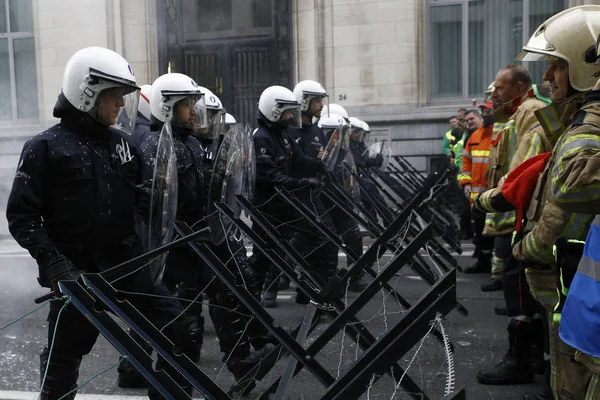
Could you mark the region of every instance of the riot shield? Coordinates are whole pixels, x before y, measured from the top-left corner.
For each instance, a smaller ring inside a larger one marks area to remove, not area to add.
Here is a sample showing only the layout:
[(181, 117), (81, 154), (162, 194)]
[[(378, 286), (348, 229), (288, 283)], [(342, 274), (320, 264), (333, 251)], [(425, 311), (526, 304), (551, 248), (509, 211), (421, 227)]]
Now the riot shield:
[(234, 195), (244, 194), (247, 178), (246, 174), (247, 156), (245, 153), (245, 131), (241, 124), (235, 124), (227, 133), (223, 139), (214, 162), (214, 165), (209, 188), (208, 199), (208, 224), (211, 229), (211, 240), (215, 245), (219, 245), (223, 243), (230, 231), (232, 224), (229, 220), (220, 217), (220, 213), (216, 212), (215, 202), (221, 202), (226, 203), (231, 209), (239, 211)]
[(379, 170), (384, 171), (387, 167), (391, 159), (392, 155), (392, 151), (390, 146), (386, 144), (384, 139), (384, 141), (378, 142), (372, 144), (367, 148), (363, 154), (363, 157), (370, 159), (374, 159), (379, 155), (384, 158)]
[(345, 168), (342, 169), (342, 177), (344, 188), (350, 193), (357, 203), (361, 202), (360, 190), (359, 185), (355, 178), (350, 171), (354, 172), (357, 173), (357, 168), (353, 157), (351, 151), (346, 151), (343, 163), (349, 167), (349, 171)]
[(343, 126), (341, 125), (332, 132), (325, 150), (326, 150), (326, 154), (322, 161), (326, 164), (328, 171), (334, 171), (336, 166), (338, 163), (338, 159), (342, 146), (344, 137), (343, 136)]
[[(172, 239), (177, 209), (178, 179), (176, 157), (174, 149), (172, 131), (170, 123), (166, 121), (159, 136), (154, 165), (152, 184), (152, 194), (149, 213), (147, 235), (147, 252), (169, 243)], [(167, 253), (150, 262), (150, 268), (155, 284), (160, 283), (164, 271)]]
[(253, 132), (252, 128), (247, 124), (245, 128), (244, 141), (246, 153), (246, 171), (245, 171), (247, 179), (246, 180), (245, 195), (248, 199), (252, 199), (254, 195), (255, 184), (256, 180), (256, 162), (255, 151), (253, 141)]

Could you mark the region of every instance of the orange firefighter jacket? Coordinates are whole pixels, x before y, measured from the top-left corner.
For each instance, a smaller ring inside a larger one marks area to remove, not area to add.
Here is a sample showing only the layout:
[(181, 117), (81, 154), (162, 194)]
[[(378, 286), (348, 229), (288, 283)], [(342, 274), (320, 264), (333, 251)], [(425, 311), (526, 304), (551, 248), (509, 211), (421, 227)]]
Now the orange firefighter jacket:
[(485, 129), (483, 125), (473, 133), (464, 148), (463, 152), (462, 173), (459, 180), (461, 188), (467, 184), (471, 185), (471, 194), (470, 203), (479, 194), (487, 190), (488, 186), (488, 166), (493, 128), (493, 124)]

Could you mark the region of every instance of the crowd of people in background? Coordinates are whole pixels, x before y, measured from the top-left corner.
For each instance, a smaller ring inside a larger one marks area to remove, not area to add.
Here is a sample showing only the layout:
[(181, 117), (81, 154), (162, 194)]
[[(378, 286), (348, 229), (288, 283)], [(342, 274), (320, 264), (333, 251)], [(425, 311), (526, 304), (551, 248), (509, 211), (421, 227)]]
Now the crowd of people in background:
[(473, 237), (475, 264), (463, 269), (463, 273), (490, 273), (490, 280), (481, 286), (482, 291), (503, 291), (505, 304), (495, 307), (496, 314), (508, 316), (508, 350), (499, 364), (480, 369), (476, 377), (480, 383), (494, 385), (532, 383), (536, 374), (545, 374), (545, 385), (539, 393), (524, 395), (520, 400), (573, 399), (599, 399), (598, 381), (600, 360), (599, 331), (600, 269), (598, 247), (598, 220), (594, 221), (598, 200), (598, 155), (600, 151), (598, 96), (600, 69), (596, 42), (600, 33), (600, 6), (583, 6), (569, 9), (554, 16), (541, 25), (524, 47), (516, 61), (547, 61), (547, 68), (543, 76), (544, 85), (536, 85), (525, 66), (513, 64), (501, 67), (486, 93), (485, 102), (476, 110), (461, 109), (449, 119), (450, 127), (443, 140), (443, 150), (456, 170), (457, 178), (453, 188), (462, 239)]

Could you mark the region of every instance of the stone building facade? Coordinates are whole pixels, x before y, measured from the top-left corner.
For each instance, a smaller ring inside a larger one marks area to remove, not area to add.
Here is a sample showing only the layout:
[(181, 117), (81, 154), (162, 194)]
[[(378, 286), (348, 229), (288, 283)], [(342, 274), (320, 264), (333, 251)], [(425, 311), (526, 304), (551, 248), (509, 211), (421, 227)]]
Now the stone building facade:
[[(218, 0), (0, 0), (0, 87), (3, 97), (0, 101), (0, 235), (8, 234), (3, 210), (24, 140), (54, 123), (52, 109), (61, 86), (62, 74), (68, 58), (80, 48), (88, 46), (108, 47), (122, 54), (131, 64), (140, 83), (150, 82), (169, 69), (189, 73), (220, 96), (228, 109), (237, 110), (246, 122), (253, 118), (251, 110), (263, 88), (274, 83), (292, 85), (301, 79), (314, 79), (322, 82), (329, 91), (331, 100), (346, 107), (349, 113), (370, 122), (374, 138), (389, 140), (395, 153), (407, 156), (419, 170), (426, 172), (440, 159), (441, 138), (446, 129), (448, 117), (460, 107), (471, 108), (473, 99), (481, 101), (483, 91), (500, 66), (511, 62), (521, 46), (541, 21), (564, 7), (582, 4), (599, 4), (598, 0)], [(534, 73), (539, 80), (541, 73), (538, 65)], [(213, 63), (195, 65), (196, 60)], [(216, 20), (214, 29), (208, 24)]]

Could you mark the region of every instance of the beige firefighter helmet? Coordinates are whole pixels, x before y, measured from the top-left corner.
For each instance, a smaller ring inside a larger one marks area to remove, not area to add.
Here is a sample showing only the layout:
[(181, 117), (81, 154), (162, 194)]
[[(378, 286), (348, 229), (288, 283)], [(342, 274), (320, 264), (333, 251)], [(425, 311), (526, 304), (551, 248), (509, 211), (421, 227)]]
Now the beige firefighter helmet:
[(587, 91), (592, 89), (600, 75), (600, 66), (596, 64), (596, 45), (600, 30), (600, 5), (585, 5), (570, 8), (553, 16), (541, 24), (523, 47), (523, 51), (515, 60), (520, 61), (530, 61), (551, 60), (556, 57), (565, 60), (569, 65), (569, 77), (571, 86), (578, 91)]
[(491, 97), (495, 88), (495, 81), (492, 81), (487, 88), (484, 93), (484, 103), (488, 101)]

